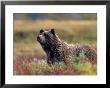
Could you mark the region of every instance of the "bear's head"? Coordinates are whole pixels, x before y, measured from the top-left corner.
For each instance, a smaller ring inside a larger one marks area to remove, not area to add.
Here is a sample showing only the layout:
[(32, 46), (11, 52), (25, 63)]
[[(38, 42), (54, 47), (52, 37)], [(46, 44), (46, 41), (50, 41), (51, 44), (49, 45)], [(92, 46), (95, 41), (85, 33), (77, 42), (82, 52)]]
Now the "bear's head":
[(55, 31), (54, 29), (48, 30), (50, 31), (45, 31), (42, 29), (41, 28), (40, 32), (37, 37), (37, 41), (41, 44), (42, 47), (48, 48), (52, 47), (55, 42), (56, 38)]

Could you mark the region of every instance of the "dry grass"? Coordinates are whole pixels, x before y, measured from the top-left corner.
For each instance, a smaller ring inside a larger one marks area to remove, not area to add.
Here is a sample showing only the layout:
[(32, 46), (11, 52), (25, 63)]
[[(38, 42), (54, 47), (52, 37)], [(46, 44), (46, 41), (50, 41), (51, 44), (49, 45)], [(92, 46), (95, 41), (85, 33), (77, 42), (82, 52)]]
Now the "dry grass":
[(20, 56), (26, 55), (30, 55), (34, 57), (41, 58), (45, 57), (44, 56), (44, 52), (41, 46), (39, 46), (41, 45), (36, 42), (35, 44), (33, 43), (27, 43), (29, 44), (25, 43), (14, 43), (14, 59), (15, 59)]
[(77, 21), (77, 20), (72, 21), (74, 20), (61, 21), (47, 20), (38, 20), (34, 21), (30, 20), (17, 20), (15, 21), (14, 22), (14, 31), (34, 31), (38, 29), (38, 30), (42, 28), (45, 29), (55, 28), (56, 29), (63, 29), (61, 30), (68, 29), (72, 30), (70, 29), (74, 30), (73, 29), (75, 30), (80, 29), (81, 30), (85, 29), (89, 27), (91, 27), (92, 31), (93, 30), (96, 28), (97, 24), (96, 20), (88, 21), (90, 20), (84, 20), (86, 21), (81, 20)]

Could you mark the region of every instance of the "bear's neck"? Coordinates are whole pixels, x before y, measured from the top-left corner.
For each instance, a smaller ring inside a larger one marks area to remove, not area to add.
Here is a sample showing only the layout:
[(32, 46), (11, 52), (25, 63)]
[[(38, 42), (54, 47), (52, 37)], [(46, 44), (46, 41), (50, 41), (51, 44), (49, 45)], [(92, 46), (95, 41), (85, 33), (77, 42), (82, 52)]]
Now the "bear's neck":
[(52, 43), (48, 44), (43, 47), (47, 55), (52, 56), (50, 57), (55, 57), (59, 55), (59, 48), (61, 44), (60, 45), (61, 41), (62, 40), (60, 40), (58, 38), (54, 39), (54, 41)]

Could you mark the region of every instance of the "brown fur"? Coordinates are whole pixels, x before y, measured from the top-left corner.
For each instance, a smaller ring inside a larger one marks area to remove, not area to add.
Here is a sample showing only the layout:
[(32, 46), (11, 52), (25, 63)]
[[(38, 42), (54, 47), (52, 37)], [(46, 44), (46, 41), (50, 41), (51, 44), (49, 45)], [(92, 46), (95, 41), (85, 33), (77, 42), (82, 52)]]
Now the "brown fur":
[(38, 42), (39, 42), (46, 53), (47, 56), (46, 60), (47, 58), (47, 63), (50, 65), (55, 63), (56, 62), (60, 63), (58, 62), (63, 61), (66, 65), (68, 60), (70, 58), (79, 57), (80, 53), (84, 53), (85, 57), (92, 63), (96, 63), (97, 57), (96, 51), (89, 46), (88, 45), (78, 44), (73, 45), (75, 44), (68, 44), (65, 42), (59, 39), (59, 38), (55, 33), (54, 29), (52, 29), (49, 31), (40, 30), (40, 33), (37, 37)]

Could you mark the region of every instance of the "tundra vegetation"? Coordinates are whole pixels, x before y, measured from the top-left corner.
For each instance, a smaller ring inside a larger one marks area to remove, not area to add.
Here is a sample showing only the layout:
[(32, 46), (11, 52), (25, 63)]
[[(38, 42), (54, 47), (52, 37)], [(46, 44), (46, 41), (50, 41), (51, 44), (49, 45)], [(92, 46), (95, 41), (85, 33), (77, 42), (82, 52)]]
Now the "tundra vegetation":
[(47, 29), (55, 28), (55, 30), (59, 37), (69, 43), (75, 44), (77, 43), (81, 43), (89, 45), (93, 48), (97, 50), (97, 23), (96, 19), (90, 20), (86, 19), (86, 20), (50, 20), (52, 19), (44, 20), (34, 20), (26, 19), (20, 20), (22, 19), (16, 19), (18, 20), (14, 20), (14, 39), (13, 37), (14, 45), (14, 51), (13, 68), (13, 74), (16, 75), (96, 75), (97, 73), (97, 64), (92, 64), (88, 61), (87, 61), (82, 53), (81, 52), (80, 57), (75, 57), (69, 61), (70, 65), (68, 66), (67, 66), (63, 63), (62, 62), (58, 64), (58, 63), (50, 67), (47, 63), (45, 59), (45, 53), (42, 48), (40, 44), (36, 41), (36, 37), (38, 34), (40, 29)]

